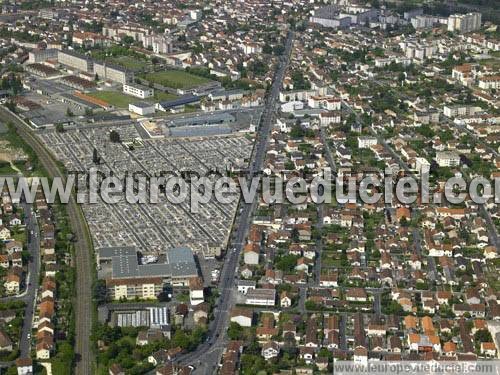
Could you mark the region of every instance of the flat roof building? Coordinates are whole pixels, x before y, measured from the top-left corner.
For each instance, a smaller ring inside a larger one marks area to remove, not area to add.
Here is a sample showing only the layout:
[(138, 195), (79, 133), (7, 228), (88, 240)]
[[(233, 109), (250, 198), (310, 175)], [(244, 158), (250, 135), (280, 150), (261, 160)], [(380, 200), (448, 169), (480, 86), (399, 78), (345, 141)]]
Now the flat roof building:
[(113, 299), (137, 297), (142, 298), (156, 298), (158, 294), (162, 292), (165, 284), (188, 286), (190, 278), (198, 276), (197, 266), (191, 249), (186, 247), (178, 247), (167, 250), (165, 257), (165, 261), (157, 263), (143, 264), (139, 263), (137, 251), (134, 247), (110, 247), (108, 248), (101, 248), (98, 252), (97, 258), (99, 266), (105, 263), (111, 263), (111, 273), (106, 279), (106, 283), (108, 291)]

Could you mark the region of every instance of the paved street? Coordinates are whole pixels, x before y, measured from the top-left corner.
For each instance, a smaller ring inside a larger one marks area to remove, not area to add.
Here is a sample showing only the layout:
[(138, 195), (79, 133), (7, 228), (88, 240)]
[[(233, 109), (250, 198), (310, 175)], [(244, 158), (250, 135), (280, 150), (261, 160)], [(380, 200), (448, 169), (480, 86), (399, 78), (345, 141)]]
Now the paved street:
[[(244, 203), (240, 200), (240, 207), (241, 211), (238, 220), (235, 224), (232, 239), (233, 246), (230, 247), (221, 273), (219, 289), (220, 294), (218, 306), (214, 313), (215, 318), (209, 326), (206, 342), (202, 344), (194, 351), (178, 358), (178, 363), (195, 365), (195, 374), (212, 374), (218, 364), (227, 340), (225, 333), (229, 319), (229, 311), (233, 305), (232, 290), (234, 285), (235, 271), (238, 264), (239, 257), (244, 244), (248, 229), (251, 223), (253, 213), (257, 204), (257, 200), (251, 203)], [(262, 115), (260, 127), (258, 131), (249, 169), (250, 173), (249, 178), (253, 175), (261, 172), (265, 157), (269, 136), (275, 120), (275, 113), (279, 94), (292, 47), (294, 34), (290, 33), (287, 40), (285, 51), (275, 76), (271, 90), (267, 98), (265, 109)]]

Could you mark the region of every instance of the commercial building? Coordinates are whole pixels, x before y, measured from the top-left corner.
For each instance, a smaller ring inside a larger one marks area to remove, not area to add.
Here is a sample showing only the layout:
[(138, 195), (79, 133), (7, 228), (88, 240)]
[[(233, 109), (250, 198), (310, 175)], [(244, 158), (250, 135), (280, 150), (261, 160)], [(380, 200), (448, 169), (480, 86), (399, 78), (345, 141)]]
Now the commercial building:
[(143, 99), (151, 97), (154, 95), (154, 89), (143, 85), (137, 84), (128, 83), (123, 85), (123, 92), (126, 94)]
[(112, 247), (108, 248), (101, 248), (98, 252), (97, 257), (99, 267), (103, 267), (107, 266), (111, 268), (111, 274), (106, 279), (106, 284), (109, 295), (112, 299), (131, 298), (136, 297), (146, 299), (156, 298), (163, 290), (166, 284), (185, 286), (189, 284), (190, 279), (198, 276), (196, 264), (191, 249), (184, 247), (175, 248), (167, 250), (164, 261), (151, 264), (140, 264), (138, 260), (138, 255), (135, 247)]

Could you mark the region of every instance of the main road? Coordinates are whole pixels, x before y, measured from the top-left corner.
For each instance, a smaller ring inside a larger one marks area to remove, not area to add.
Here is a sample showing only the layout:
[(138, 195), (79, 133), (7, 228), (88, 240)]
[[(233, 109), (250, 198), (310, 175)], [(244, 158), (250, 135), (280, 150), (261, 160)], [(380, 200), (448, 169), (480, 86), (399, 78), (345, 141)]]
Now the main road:
[[(76, 306), (76, 315), (75, 330), (76, 334), (75, 351), (77, 356), (76, 373), (80, 375), (89, 375), (94, 372), (94, 366), (93, 353), (90, 347), (90, 337), (92, 326), (92, 263), (92, 245), (87, 225), (82, 212), (72, 195), (70, 200), (66, 207), (71, 226), (75, 236), (75, 260), (77, 273), (75, 302)], [(33, 131), (24, 121), (4, 107), (0, 106), (0, 116), (4, 122), (13, 124), (19, 135), (32, 149), (37, 156), (39, 161), (50, 177), (59, 177), (65, 182), (66, 176), (52, 155), (35, 135)]]
[[(254, 199), (251, 203), (240, 202), (239, 210), (240, 212), (239, 219), (235, 222), (232, 239), (220, 277), (218, 304), (214, 313), (214, 319), (209, 326), (206, 342), (200, 345), (197, 349), (178, 358), (177, 363), (195, 366), (195, 374), (214, 374), (227, 342), (225, 333), (229, 320), (229, 313), (234, 303), (233, 296), (235, 274), (238, 262), (258, 199)], [(250, 162), (248, 180), (253, 176), (261, 173), (264, 163), (269, 137), (274, 123), (279, 94), (292, 49), (293, 41), (293, 32), (290, 32), (286, 41), (284, 54), (280, 58), (278, 67), (275, 74), (272, 86), (268, 95), (257, 134), (254, 148)]]

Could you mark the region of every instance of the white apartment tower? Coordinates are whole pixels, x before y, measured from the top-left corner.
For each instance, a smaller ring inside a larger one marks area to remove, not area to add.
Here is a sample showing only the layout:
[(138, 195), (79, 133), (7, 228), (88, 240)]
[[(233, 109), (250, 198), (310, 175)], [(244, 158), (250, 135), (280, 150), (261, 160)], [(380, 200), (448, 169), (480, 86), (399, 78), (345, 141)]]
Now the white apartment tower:
[(457, 31), (461, 33), (466, 33), (477, 30), (481, 27), (481, 13), (477, 12), (462, 14), (458, 14), (450, 15), (448, 19), (448, 31)]

